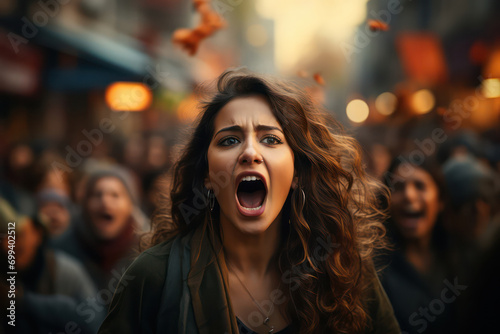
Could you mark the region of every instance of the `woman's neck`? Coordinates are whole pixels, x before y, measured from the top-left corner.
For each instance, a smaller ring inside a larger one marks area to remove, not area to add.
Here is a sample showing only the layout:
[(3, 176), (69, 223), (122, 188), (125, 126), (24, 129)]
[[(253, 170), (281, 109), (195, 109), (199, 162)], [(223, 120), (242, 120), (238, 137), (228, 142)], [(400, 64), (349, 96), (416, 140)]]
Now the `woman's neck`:
[(274, 260), (279, 248), (280, 240), (280, 216), (275, 220), (264, 233), (258, 234), (250, 234), (244, 233), (239, 230), (230, 222), (221, 217), (221, 225), (224, 237), (223, 244), (226, 260), (231, 267), (246, 275), (256, 276), (261, 278), (272, 272), (276, 269)]
[(431, 246), (431, 236), (427, 237), (413, 240), (407, 242), (405, 246), (405, 253), (407, 260), (415, 266), (417, 270), (423, 273), (427, 272), (430, 268), (432, 264), (433, 258), (433, 254)]
[(418, 253), (423, 254), (427, 253), (432, 250), (431, 249), (431, 235), (420, 238), (408, 240), (405, 243), (405, 252)]

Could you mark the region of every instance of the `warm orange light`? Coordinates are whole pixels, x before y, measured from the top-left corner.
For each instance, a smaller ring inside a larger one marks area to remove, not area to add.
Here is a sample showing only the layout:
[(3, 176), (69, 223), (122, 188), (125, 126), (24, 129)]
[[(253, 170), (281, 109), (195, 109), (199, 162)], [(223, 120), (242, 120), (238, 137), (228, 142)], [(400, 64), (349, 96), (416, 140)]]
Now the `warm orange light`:
[(413, 94), (411, 100), (411, 104), (413, 108), (417, 113), (422, 114), (429, 113), (435, 105), (435, 98), (433, 94), (430, 90), (426, 89), (421, 89)]
[(199, 106), (199, 98), (192, 94), (181, 101), (177, 109), (177, 113), (178, 117), (182, 122), (187, 123), (193, 122), (196, 118), (200, 111)]
[(117, 82), (110, 85), (106, 90), (105, 97), (107, 105), (113, 110), (118, 111), (141, 111), (146, 109), (152, 104), (152, 93), (148, 87), (142, 83), (132, 82)]
[(487, 98), (496, 98), (500, 97), (500, 79), (496, 78), (491, 78), (489, 79), (485, 79), (482, 83), (482, 94)]

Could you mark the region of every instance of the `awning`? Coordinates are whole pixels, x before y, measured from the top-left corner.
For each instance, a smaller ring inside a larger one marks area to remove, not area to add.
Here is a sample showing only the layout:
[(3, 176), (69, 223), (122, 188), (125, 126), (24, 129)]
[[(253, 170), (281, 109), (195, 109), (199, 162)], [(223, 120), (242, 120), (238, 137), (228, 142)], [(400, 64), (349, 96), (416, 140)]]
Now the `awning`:
[(78, 27), (47, 26), (41, 29), (39, 34), (36, 37), (37, 42), (41, 45), (58, 51), (77, 56), (93, 63), (107, 67), (125, 75), (142, 77), (147, 74), (146, 68), (151, 65), (153, 61), (149, 56), (138, 49), (138, 45), (134, 45), (132, 41), (128, 43), (120, 42), (109, 37)]
[[(143, 82), (154, 89), (160, 86), (169, 89), (174, 89), (179, 86), (188, 87), (190, 80), (186, 64), (181, 60), (163, 56), (158, 59), (154, 59), (140, 49), (141, 45), (134, 39), (124, 35), (111, 37), (81, 26), (63, 26), (59, 24), (54, 24), (43, 27), (39, 27), (36, 36), (29, 40), (29, 44), (20, 44), (21, 53), (30, 53), (32, 49), (47, 50), (41, 53), (43, 57), (43, 67), (39, 82), (45, 89), (60, 91), (83, 91), (101, 89), (116, 81), (130, 81)], [(59, 54), (61, 53), (71, 55), (77, 59), (73, 64), (61, 64)], [(18, 24), (16, 25), (1, 21), (0, 27), (4, 23), (8, 29), (22, 35)]]
[(110, 38), (82, 28), (72, 28), (57, 26), (48, 26), (41, 29), (35, 39), (36, 43), (45, 48), (75, 56), (78, 60), (74, 67), (60, 67), (57, 61), (48, 62), (43, 80), (45, 87), (51, 90), (64, 91), (81, 91), (105, 88), (109, 84), (116, 81), (143, 81), (147, 74), (147, 68), (154, 62), (149, 56), (137, 49), (137, 46), (117, 41)]

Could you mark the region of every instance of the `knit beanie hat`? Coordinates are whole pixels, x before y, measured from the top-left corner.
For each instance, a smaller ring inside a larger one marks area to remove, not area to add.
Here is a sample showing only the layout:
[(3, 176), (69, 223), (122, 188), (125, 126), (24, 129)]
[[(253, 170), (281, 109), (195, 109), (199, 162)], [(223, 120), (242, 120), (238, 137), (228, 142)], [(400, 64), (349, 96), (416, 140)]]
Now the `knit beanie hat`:
[(463, 156), (450, 159), (443, 165), (443, 172), (453, 207), (458, 207), (468, 202), (474, 201), (478, 199), (482, 199), (488, 202), (492, 201), (498, 190), (498, 181), (493, 171), (485, 165), (480, 162), (475, 158), (471, 156)]

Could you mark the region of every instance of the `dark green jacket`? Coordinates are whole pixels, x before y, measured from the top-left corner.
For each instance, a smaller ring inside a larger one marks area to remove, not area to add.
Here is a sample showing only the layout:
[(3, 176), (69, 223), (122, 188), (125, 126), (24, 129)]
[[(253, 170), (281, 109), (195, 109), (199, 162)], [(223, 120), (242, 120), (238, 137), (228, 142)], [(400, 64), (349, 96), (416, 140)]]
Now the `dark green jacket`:
[[(237, 322), (230, 302), (223, 261), (223, 256), (221, 252), (216, 255), (213, 249), (218, 249), (212, 245), (205, 233), (198, 229), (191, 236), (185, 237), (189, 259), (176, 255), (174, 263), (172, 253), (176, 253), (175, 241), (164, 242), (142, 253), (132, 264), (123, 276), (115, 292), (107, 317), (99, 330), (99, 334), (118, 333), (122, 334), (131, 333), (192, 333), (193, 329), (201, 334), (239, 334)], [(390, 304), (375, 274), (370, 297), (366, 302), (373, 321), (373, 329), (365, 333), (395, 334), (400, 332)], [(183, 262), (187, 282), (181, 282), (180, 276), (172, 279), (168, 268), (176, 268), (175, 272), (182, 272)], [(165, 300), (186, 297), (186, 289), (190, 298), (189, 303), (175, 302), (167, 306)], [(186, 262), (190, 271), (186, 272)], [(193, 323), (186, 326), (185, 321)], [(195, 315), (190, 319), (189, 314)]]

